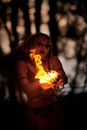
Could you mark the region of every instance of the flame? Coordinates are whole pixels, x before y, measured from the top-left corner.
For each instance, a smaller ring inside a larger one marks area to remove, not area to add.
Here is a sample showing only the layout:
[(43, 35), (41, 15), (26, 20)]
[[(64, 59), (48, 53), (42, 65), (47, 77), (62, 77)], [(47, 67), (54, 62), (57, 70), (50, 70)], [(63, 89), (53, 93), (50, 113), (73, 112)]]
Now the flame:
[(30, 56), (33, 60), (34, 59), (37, 69), (38, 70), (35, 76), (36, 79), (39, 79), (40, 83), (44, 83), (47, 84), (45, 83), (49, 84), (50, 88), (51, 87), (53, 86), (51, 84), (55, 82), (56, 82), (56, 81), (58, 77), (58, 73), (54, 70), (53, 70), (46, 72), (43, 67), (42, 65), (41, 56), (39, 54), (35, 54), (36, 52), (36, 50), (35, 49), (31, 49), (30, 52)]

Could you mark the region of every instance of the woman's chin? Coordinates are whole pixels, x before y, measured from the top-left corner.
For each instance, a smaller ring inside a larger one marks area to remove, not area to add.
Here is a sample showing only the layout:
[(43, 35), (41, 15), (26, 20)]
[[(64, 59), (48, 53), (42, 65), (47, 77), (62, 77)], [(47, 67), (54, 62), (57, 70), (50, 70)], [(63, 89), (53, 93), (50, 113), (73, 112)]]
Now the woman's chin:
[(42, 54), (38, 54), (41, 56), (41, 60), (47, 59), (46, 58), (46, 56)]
[(42, 61), (45, 60), (46, 57), (42, 56), (41, 57)]

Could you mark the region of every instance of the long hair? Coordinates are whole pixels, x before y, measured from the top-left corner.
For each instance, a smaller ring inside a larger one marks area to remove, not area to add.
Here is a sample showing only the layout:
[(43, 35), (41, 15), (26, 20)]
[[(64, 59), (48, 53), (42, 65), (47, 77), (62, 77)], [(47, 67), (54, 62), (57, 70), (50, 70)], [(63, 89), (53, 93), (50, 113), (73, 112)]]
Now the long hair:
[(50, 36), (49, 36), (46, 34), (39, 32), (40, 33), (36, 33), (34, 34), (29, 36), (25, 36), (23, 44), (23, 49), (25, 54), (24, 54), (28, 59), (29, 57), (29, 50), (35, 47), (38, 42), (44, 42), (42, 41), (43, 39), (47, 41), (47, 43), (49, 46), (49, 51), (47, 56), (50, 57), (52, 54), (52, 45)]

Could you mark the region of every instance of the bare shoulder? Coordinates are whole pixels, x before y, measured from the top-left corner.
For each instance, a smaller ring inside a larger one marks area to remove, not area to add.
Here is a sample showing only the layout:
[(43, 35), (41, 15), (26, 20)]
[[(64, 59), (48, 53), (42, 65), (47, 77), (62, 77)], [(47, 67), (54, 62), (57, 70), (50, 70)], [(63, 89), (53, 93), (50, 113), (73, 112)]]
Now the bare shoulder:
[(16, 63), (16, 65), (25, 65), (26, 63), (26, 61), (24, 60), (18, 60)]
[(16, 63), (16, 68), (21, 69), (22, 68), (26, 68), (27, 61), (23, 60), (18, 60)]
[(50, 60), (52, 63), (55, 62), (59, 62), (61, 61), (57, 58), (59, 57), (53, 56), (50, 58)]

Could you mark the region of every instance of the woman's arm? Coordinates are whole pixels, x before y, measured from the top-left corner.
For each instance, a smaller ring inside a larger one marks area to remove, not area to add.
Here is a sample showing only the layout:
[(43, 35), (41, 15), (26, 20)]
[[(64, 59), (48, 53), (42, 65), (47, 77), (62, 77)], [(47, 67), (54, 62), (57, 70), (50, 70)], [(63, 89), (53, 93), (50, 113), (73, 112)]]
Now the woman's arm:
[(57, 71), (59, 76), (58, 75), (58, 79), (56, 85), (58, 86), (62, 86), (68, 82), (68, 78), (63, 68), (62, 64), (58, 58), (57, 57), (53, 57), (52, 61), (53, 59), (52, 64), (53, 62), (53, 69)]
[(23, 89), (23, 92), (27, 94), (28, 96), (30, 92), (31, 94), (31, 92), (36, 90), (36, 89), (40, 88), (40, 84), (38, 79), (35, 79), (34, 82), (31, 82), (29, 79), (28, 75), (28, 71), (27, 67), (26, 62), (22, 61), (18, 61), (16, 65), (16, 71), (17, 81), (19, 86), (22, 91)]

